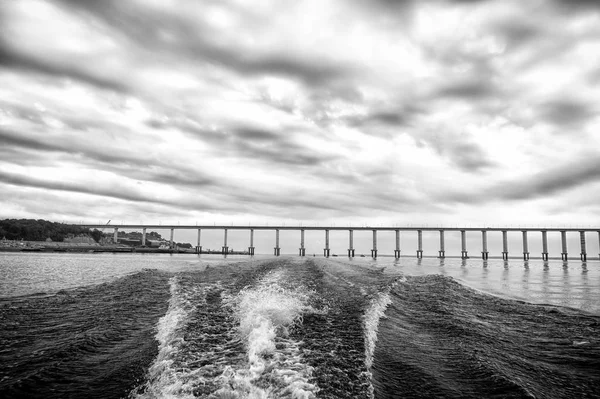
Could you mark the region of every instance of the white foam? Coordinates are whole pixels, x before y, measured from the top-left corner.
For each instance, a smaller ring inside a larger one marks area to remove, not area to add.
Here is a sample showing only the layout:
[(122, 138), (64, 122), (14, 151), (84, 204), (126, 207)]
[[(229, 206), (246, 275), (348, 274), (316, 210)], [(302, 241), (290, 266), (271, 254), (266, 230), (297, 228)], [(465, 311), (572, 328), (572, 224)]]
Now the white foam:
[(182, 292), (176, 277), (172, 277), (169, 282), (171, 295), (167, 312), (158, 322), (156, 338), (159, 343), (159, 352), (156, 358), (148, 370), (146, 383), (132, 392), (130, 396), (134, 398), (194, 398), (190, 386), (184, 382), (190, 380), (189, 376), (182, 376), (190, 371), (178, 370), (174, 364), (174, 357), (185, 343), (182, 333), (187, 323), (189, 313), (195, 308)]
[(368, 371), (371, 368), (373, 360), (373, 356), (378, 338), (378, 330), (380, 319), (385, 317), (385, 311), (391, 302), (389, 290), (378, 293), (371, 299), (369, 306), (365, 312), (363, 320), (364, 329), (365, 351), (365, 364)]
[(295, 323), (301, 323), (303, 313), (316, 311), (309, 306), (310, 293), (304, 287), (285, 287), (285, 271), (279, 270), (269, 274), (254, 287), (248, 287), (242, 290), (235, 297), (229, 298), (228, 302), (234, 309), (236, 317), (239, 322), (239, 332), (245, 344), (248, 364), (236, 370), (228, 369), (222, 376), (222, 388), (214, 394), (216, 398), (294, 398), (303, 399), (314, 398), (319, 387), (309, 382), (312, 375), (312, 368), (302, 362), (300, 343), (289, 338), (288, 333)]
[[(191, 343), (185, 342), (184, 338), (190, 318), (206, 304), (206, 291), (209, 287), (184, 285), (176, 278), (170, 279), (171, 295), (168, 311), (158, 322), (156, 338), (159, 343), (159, 353), (149, 369), (146, 383), (135, 390), (130, 396), (137, 399), (156, 398), (193, 398), (195, 391), (203, 386), (215, 388), (209, 398), (282, 398), (305, 399), (315, 398), (318, 387), (311, 382), (312, 368), (303, 362), (301, 343), (290, 338), (289, 331), (302, 322), (302, 315), (307, 312), (318, 312), (309, 305), (312, 293), (304, 287), (286, 286), (286, 271), (277, 271), (269, 274), (252, 287), (247, 287), (235, 295), (227, 292), (219, 284), (223, 312), (234, 316), (237, 326), (225, 333), (229, 342), (242, 341), (246, 352), (233, 357), (221, 357), (220, 350), (224, 353), (232, 349), (214, 348), (215, 352), (190, 352)], [(207, 365), (205, 360), (213, 358), (212, 362)]]

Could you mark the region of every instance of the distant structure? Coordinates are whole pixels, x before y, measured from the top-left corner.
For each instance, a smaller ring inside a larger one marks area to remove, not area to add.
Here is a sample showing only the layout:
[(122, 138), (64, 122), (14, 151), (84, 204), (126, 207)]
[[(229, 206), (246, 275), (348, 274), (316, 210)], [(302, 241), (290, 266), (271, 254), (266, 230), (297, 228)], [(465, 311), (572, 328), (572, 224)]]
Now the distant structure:
[(489, 259), (488, 242), (488, 233), (501, 233), (503, 246), (502, 259), (507, 260), (509, 255), (507, 238), (509, 232), (518, 232), (522, 234), (522, 255), (524, 260), (530, 260), (529, 245), (529, 233), (541, 233), (542, 247), (541, 259), (549, 260), (548, 233), (560, 233), (561, 241), (561, 260), (568, 260), (567, 233), (579, 233), (580, 249), (579, 257), (581, 261), (587, 261), (586, 238), (588, 234), (596, 234), (600, 243), (600, 228), (464, 228), (404, 227), (344, 227), (340, 226), (318, 227), (296, 226), (237, 226), (147, 225), (140, 225), (132, 224), (115, 226), (90, 224), (82, 226), (92, 229), (113, 227), (114, 231), (114, 241), (118, 242), (118, 228), (142, 230), (142, 242), (146, 242), (146, 229), (170, 229), (169, 248), (174, 248), (174, 230), (197, 230), (197, 238), (196, 253), (202, 253), (201, 236), (202, 230), (223, 230), (224, 234), (221, 254), (231, 253), (228, 244), (228, 231), (233, 230), (249, 231), (249, 245), (247, 253), (251, 255), (255, 255), (254, 236), (255, 230), (269, 230), (275, 232), (275, 244), (273, 252), (275, 256), (280, 256), (279, 234), (281, 230), (292, 230), (300, 232), (300, 239), (299, 256), (306, 256), (305, 239), (305, 231), (323, 231), (325, 235), (325, 247), (322, 254), (326, 257), (332, 256), (329, 241), (329, 232), (333, 230), (340, 231), (347, 231), (349, 235), (348, 257), (355, 257), (354, 240), (354, 230), (372, 231), (372, 242), (371, 257), (378, 258), (377, 240), (379, 232), (395, 232), (395, 242), (394, 257), (399, 258), (401, 254), (400, 239), (402, 233), (417, 232), (417, 245), (416, 254), (417, 258), (423, 258), (422, 231), (437, 231), (439, 235), (439, 243), (438, 258), (446, 258), (445, 243), (445, 232), (450, 231), (459, 231), (461, 236), (461, 258), (465, 259), (469, 258), (467, 247), (466, 233), (472, 231), (480, 232), (482, 245), (481, 258), (485, 260)]

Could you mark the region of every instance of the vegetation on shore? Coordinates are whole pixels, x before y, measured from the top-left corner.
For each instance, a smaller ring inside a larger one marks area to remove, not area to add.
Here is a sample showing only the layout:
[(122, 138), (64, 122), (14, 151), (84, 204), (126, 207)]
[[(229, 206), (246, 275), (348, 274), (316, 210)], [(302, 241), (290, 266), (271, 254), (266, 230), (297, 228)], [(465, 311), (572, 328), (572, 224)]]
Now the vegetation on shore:
[(40, 219), (5, 219), (0, 221), (0, 239), (5, 238), (8, 240), (44, 241), (49, 238), (53, 241), (62, 242), (67, 236), (90, 235), (97, 243), (102, 236), (102, 232), (96, 229), (91, 231), (87, 228), (77, 225), (52, 222)]
[[(104, 237), (112, 239), (114, 233), (104, 233), (96, 228), (92, 230), (78, 225), (52, 222), (41, 219), (5, 219), (0, 221), (0, 239), (32, 241), (44, 241), (49, 238), (55, 242), (63, 242), (66, 238), (83, 235), (92, 237), (96, 243), (100, 243)], [(134, 231), (130, 232), (118, 231), (119, 240), (124, 239), (139, 241), (138, 245), (142, 245), (142, 233)], [(149, 240), (161, 241), (165, 241), (159, 233), (153, 231), (146, 234), (146, 241), (145, 245), (149, 245)], [(188, 243), (173, 243), (180, 248), (192, 248), (192, 245)], [(131, 243), (129, 245), (137, 246)]]

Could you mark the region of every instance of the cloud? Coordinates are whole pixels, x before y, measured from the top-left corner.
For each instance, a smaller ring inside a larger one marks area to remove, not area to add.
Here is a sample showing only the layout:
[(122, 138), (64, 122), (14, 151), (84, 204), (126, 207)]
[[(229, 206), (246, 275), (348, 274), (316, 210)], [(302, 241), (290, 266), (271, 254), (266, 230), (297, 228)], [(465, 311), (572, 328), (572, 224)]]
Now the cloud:
[[(597, 117), (598, 113), (594, 111), (590, 105), (582, 101), (574, 99), (563, 98), (559, 99), (555, 99), (544, 102), (539, 106), (540, 112), (540, 117), (544, 120), (548, 121), (560, 127), (577, 127), (581, 126), (591, 119)], [(569, 131), (570, 134), (575, 132)]]
[[(507, 201), (524, 201), (553, 198), (560, 194), (567, 193), (572, 190), (600, 182), (600, 157), (596, 154), (588, 152), (578, 155), (576, 160), (538, 172), (524, 176), (518, 179), (504, 180), (478, 187), (477, 191), (467, 190), (456, 191), (439, 195), (446, 200), (470, 204), (476, 204)], [(589, 197), (588, 202), (594, 201)]]
[(276, 75), (298, 79), (308, 85), (324, 85), (355, 72), (354, 67), (325, 58), (316, 63), (310, 53), (295, 53), (280, 49), (263, 46), (244, 46), (244, 40), (240, 40), (246, 32), (250, 33), (268, 20), (239, 8), (234, 8), (232, 3), (224, 2), (220, 7), (244, 20), (246, 25), (241, 26), (242, 31), (225, 43), (218, 38), (218, 34), (206, 18), (192, 18), (204, 12), (199, 10), (190, 2), (183, 3), (198, 13), (187, 13), (185, 7), (145, 7), (129, 2), (120, 2), (110, 1), (99, 6), (92, 1), (81, 1), (62, 0), (68, 7), (78, 9), (106, 22), (119, 32), (146, 49), (161, 53), (163, 57), (177, 56), (180, 61), (185, 60), (197, 63), (206, 62), (230, 69), (243, 76), (263, 76)]
[(496, 88), (487, 80), (475, 80), (472, 79), (463, 81), (453, 82), (441, 87), (438, 93), (440, 96), (460, 98), (463, 98), (471, 101), (493, 96), (500, 96), (501, 92)]
[(0, 65), (8, 68), (15, 69), (59, 77), (74, 79), (89, 84), (93, 85), (101, 89), (110, 90), (121, 92), (127, 92), (130, 90), (127, 84), (123, 81), (114, 77), (104, 76), (100, 73), (92, 71), (71, 62), (67, 59), (63, 59), (59, 61), (38, 58), (37, 56), (21, 53), (17, 50), (9, 47), (0, 38)]
[(548, 196), (600, 181), (600, 159), (599, 154), (581, 154), (577, 159), (567, 164), (534, 174), (518, 181), (507, 182), (492, 189), (491, 192), (495, 193), (500, 199), (513, 200), (520, 200)]
[(106, 187), (97, 187), (92, 183), (85, 185), (64, 181), (56, 181), (12, 173), (0, 172), (0, 182), (13, 185), (71, 192), (89, 194), (136, 202), (151, 202), (167, 204), (166, 202), (152, 200), (147, 197), (137, 193), (130, 189), (123, 190), (123, 187), (116, 187), (112, 188)]
[[(515, 204), (530, 204), (544, 198), (565, 202), (561, 215), (569, 215), (569, 203), (588, 185), (596, 187), (598, 166), (585, 151), (600, 146), (596, 104), (600, 103), (597, 68), (589, 62), (600, 49), (599, 10), (595, 1), (552, 0), (537, 2), (487, 0), (416, 0), (258, 2), (218, 1), (146, 2), (134, 0), (27, 0), (1, 3), (0, 18), (4, 33), (0, 41), (0, 160), (3, 185), (23, 197), (30, 189), (52, 202), (61, 197), (70, 204), (100, 196), (120, 215), (142, 213), (163, 219), (170, 214), (210, 217), (338, 219), (376, 217), (402, 220), (439, 217), (460, 220), (481, 214), (481, 207), (497, 216)], [(23, 213), (46, 212), (31, 201), (23, 201)], [(565, 132), (579, 132), (577, 141)]]

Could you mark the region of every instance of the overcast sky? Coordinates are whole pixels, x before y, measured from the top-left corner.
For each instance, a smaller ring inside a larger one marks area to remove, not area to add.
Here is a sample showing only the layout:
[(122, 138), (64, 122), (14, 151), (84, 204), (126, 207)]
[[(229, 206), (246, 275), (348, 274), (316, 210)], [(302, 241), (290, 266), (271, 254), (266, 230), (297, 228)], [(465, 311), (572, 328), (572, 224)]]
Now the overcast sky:
[(269, 222), (480, 225), (508, 224), (553, 225), (600, 225), (600, 2), (595, 0), (513, 1), (440, 0), (272, 1), (215, 0), (189, 1), (2, 0), (0, 10), (0, 218), (43, 218), (57, 221), (175, 223), (230, 223)]

